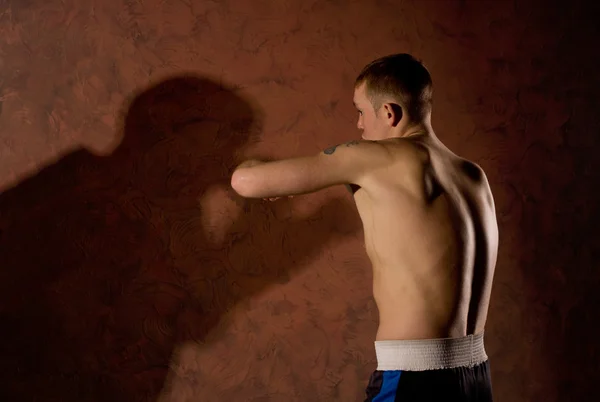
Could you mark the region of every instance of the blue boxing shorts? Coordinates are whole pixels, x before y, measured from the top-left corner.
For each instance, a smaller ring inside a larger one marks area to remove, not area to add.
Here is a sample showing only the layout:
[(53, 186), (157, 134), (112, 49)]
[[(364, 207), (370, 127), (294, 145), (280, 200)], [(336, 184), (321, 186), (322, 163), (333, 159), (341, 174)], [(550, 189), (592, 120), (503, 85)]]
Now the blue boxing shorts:
[(392, 340), (376, 341), (377, 368), (371, 375), (366, 391), (366, 402), (427, 402), (431, 401), (476, 402), (492, 402), (492, 391), (489, 361), (485, 351), (482, 334), (457, 338), (432, 339), (420, 340)]

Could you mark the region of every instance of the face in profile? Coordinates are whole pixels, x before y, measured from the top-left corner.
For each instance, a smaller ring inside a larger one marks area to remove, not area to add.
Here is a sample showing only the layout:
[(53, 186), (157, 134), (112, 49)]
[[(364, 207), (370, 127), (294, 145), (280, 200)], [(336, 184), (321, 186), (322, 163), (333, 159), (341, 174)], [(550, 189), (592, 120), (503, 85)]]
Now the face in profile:
[(354, 95), (354, 104), (358, 111), (359, 115), (357, 124), (357, 128), (362, 131), (362, 138), (366, 140), (381, 140), (386, 138), (390, 128), (387, 122), (383, 106), (376, 112), (366, 93), (366, 84), (364, 82), (355, 88)]

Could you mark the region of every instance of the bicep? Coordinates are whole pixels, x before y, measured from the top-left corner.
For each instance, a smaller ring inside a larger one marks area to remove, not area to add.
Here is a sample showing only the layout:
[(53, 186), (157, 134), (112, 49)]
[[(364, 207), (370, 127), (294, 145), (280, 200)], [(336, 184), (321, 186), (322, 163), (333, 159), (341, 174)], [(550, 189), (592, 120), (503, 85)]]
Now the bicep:
[(316, 157), (316, 168), (325, 175), (332, 184), (342, 184), (362, 187), (365, 178), (378, 169), (389, 164), (389, 158), (383, 146), (373, 141), (361, 140), (363, 141), (355, 140), (327, 148)]

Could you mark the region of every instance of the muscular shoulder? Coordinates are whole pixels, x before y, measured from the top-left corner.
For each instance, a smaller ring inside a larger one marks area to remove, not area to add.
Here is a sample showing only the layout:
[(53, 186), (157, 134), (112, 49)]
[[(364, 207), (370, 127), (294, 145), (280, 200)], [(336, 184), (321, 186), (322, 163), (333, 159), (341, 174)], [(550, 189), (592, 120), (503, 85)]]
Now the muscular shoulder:
[(426, 147), (411, 140), (398, 138), (388, 140), (378, 141), (378, 144), (386, 155), (386, 164), (385, 169), (380, 169), (374, 172), (370, 178), (373, 185), (383, 184), (387, 187), (392, 184), (392, 188), (401, 187), (410, 192), (419, 194), (423, 191), (422, 186), (424, 176), (430, 161), (430, 155)]
[(379, 169), (384, 168), (390, 164), (390, 153), (379, 143), (374, 141), (360, 140), (355, 140), (330, 147), (321, 152), (318, 158), (316, 165), (317, 169), (333, 172), (341, 177), (348, 183), (361, 184), (364, 178), (369, 176), (375, 171)]
[(385, 148), (394, 162), (406, 168), (419, 170), (420, 169), (429, 162), (430, 155), (427, 149), (423, 144), (403, 138), (392, 138), (394, 139), (384, 140), (379, 142), (382, 147)]
[(458, 170), (470, 187), (476, 190), (490, 206), (494, 206), (494, 202), (489, 182), (486, 174), (483, 168), (475, 162), (464, 159), (461, 159), (458, 164)]
[(361, 187), (372, 187), (378, 183), (387, 182), (393, 177), (395, 182), (399, 180), (408, 183), (419, 177), (421, 173), (423, 164), (428, 154), (410, 141), (379, 141), (357, 140), (329, 147), (323, 151), (315, 162), (314, 169), (320, 171), (337, 178), (335, 181), (343, 182), (347, 184), (355, 184)]
[(479, 184), (487, 180), (484, 172), (482, 168), (477, 164), (471, 161), (462, 158), (458, 164), (461, 173), (470, 181), (475, 184)]

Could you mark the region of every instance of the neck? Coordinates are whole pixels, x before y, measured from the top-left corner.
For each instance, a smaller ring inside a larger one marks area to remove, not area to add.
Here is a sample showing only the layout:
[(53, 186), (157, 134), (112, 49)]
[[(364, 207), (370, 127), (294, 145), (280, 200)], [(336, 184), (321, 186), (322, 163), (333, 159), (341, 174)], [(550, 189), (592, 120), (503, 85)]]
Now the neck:
[(392, 130), (390, 137), (402, 138), (425, 134), (426, 135), (433, 135), (433, 130), (430, 119), (428, 118), (424, 120), (417, 122), (407, 122), (403, 124), (400, 124)]

